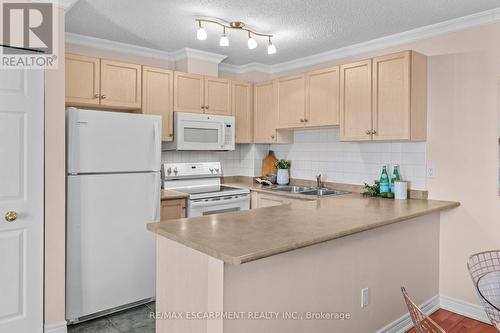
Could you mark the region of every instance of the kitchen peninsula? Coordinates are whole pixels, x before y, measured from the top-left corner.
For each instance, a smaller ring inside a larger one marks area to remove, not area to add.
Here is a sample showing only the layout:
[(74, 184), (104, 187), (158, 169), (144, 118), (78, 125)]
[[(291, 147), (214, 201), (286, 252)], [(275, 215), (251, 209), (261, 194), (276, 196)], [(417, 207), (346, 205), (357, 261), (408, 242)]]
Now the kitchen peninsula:
[[(439, 241), (439, 211), (459, 206), (457, 202), (422, 200), (406, 200), (400, 201), (364, 197), (358, 194), (351, 194), (246, 211), (150, 223), (147, 228), (157, 235), (157, 332), (232, 332), (374, 332), (403, 315), (399, 287), (404, 284), (415, 296), (420, 304), (438, 295)], [(207, 320), (206, 316), (188, 319), (182, 315), (176, 319), (166, 319), (165, 314), (171, 312), (181, 313), (220, 314)], [(348, 312), (349, 319), (319, 319), (306, 316)], [(276, 313), (276, 317), (268, 320), (253, 320), (249, 313)], [(362, 309), (360, 302), (360, 291), (368, 287), (368, 297)], [(233, 312), (241, 313), (243, 317), (230, 318)]]

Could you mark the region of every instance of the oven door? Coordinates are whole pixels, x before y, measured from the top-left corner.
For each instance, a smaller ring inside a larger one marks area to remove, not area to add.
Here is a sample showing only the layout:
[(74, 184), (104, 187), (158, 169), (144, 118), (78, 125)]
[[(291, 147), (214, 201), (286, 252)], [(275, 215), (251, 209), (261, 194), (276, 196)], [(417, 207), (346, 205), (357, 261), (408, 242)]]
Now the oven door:
[(229, 212), (235, 212), (245, 210), (249, 210), (250, 206), (250, 194), (240, 194), (238, 195), (225, 196), (213, 198), (200, 199), (188, 200), (187, 217), (192, 217), (201, 216), (224, 213)]
[(204, 121), (190, 120), (179, 120), (179, 123), (175, 132), (175, 139), (177, 142), (177, 150), (220, 150), (224, 149), (224, 140), (225, 136), (223, 123), (219, 121), (203, 120)]

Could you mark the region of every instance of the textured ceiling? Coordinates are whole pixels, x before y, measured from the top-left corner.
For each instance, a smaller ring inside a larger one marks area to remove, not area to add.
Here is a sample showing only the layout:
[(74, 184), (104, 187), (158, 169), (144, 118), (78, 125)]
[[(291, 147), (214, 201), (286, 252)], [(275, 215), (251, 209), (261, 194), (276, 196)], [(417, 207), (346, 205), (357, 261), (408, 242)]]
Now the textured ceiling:
[[(500, 6), (500, 0), (303, 0), (254, 0), (250, 1), (230, 0), (79, 0), (66, 14), (66, 31), (79, 34), (167, 51), (175, 51), (187, 47), (227, 55), (225, 63), (240, 65), (255, 62), (274, 64), (374, 39), (494, 8)], [(273, 41), (278, 50), (277, 54), (267, 55), (267, 40), (258, 38), (259, 47), (250, 51), (246, 46), (247, 36), (241, 31), (228, 30), (230, 46), (222, 49), (218, 44), (222, 28), (215, 26), (207, 26), (208, 39), (204, 41), (197, 41), (194, 17), (215, 17), (228, 21), (240, 20), (256, 30), (275, 34)]]

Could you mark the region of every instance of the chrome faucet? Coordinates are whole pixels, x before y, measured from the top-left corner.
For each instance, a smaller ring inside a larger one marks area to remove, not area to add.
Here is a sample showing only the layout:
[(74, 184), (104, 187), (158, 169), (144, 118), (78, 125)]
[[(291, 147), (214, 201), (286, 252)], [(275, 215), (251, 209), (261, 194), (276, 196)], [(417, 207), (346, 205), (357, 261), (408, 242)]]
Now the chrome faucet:
[(320, 174), (318, 174), (317, 176), (316, 174), (317, 188), (322, 188), (323, 186), (321, 179), (322, 175)]

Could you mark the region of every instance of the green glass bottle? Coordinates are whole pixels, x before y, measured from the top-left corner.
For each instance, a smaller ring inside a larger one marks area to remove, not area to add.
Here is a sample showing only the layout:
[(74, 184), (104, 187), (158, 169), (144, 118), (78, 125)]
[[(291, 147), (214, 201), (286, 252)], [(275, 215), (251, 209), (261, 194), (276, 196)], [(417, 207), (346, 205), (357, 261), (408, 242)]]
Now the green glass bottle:
[(394, 165), (393, 168), (391, 176), (390, 192), (394, 193), (395, 182), (401, 180), (401, 178), (399, 172), (399, 165)]
[(389, 193), (390, 191), (390, 183), (387, 171), (387, 166), (384, 165), (382, 171), (382, 173), (380, 177), (380, 193)]

